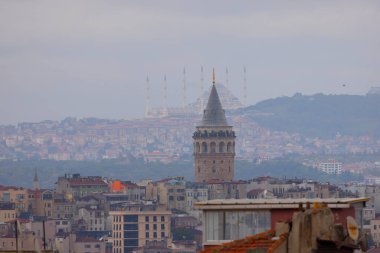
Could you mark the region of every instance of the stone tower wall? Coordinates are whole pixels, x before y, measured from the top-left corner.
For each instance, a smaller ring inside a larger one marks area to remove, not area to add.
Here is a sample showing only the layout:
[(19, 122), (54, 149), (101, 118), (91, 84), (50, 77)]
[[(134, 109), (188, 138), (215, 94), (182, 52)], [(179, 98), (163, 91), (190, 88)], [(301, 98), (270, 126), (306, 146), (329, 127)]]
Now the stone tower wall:
[(194, 165), (195, 175), (195, 181), (199, 182), (218, 181), (216, 182), (232, 181), (234, 177), (234, 168), (235, 146), (235, 135), (231, 127), (197, 127), (197, 131), (195, 132), (193, 137), (194, 149), (194, 155), (195, 161)]

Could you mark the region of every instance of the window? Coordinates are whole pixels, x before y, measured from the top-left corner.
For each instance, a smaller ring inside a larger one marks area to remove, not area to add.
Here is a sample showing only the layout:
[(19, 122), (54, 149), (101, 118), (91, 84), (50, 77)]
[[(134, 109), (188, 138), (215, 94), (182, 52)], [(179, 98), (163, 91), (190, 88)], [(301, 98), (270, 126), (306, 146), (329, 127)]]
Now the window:
[(149, 230), (149, 224), (146, 224), (145, 227), (146, 230)]
[(161, 224), (161, 229), (165, 229), (165, 224)]
[(154, 238), (157, 238), (157, 232), (154, 232), (153, 235)]
[(145, 216), (145, 221), (148, 222), (149, 222), (149, 216)]
[(156, 230), (157, 230), (157, 224), (153, 224), (153, 229)]
[(133, 246), (137, 247), (138, 245), (138, 239), (125, 239), (124, 242), (124, 246)]
[(156, 222), (157, 222), (157, 216), (153, 216), (153, 221)]
[(224, 153), (225, 151), (225, 144), (226, 143), (222, 142), (220, 143), (219, 144), (219, 153)]
[(207, 144), (208, 143), (204, 142), (202, 144), (202, 153), (207, 153)]
[(131, 238), (135, 239), (133, 238), (138, 238), (138, 231), (124, 231), (124, 237), (127, 238)]
[(91, 245), (89, 244), (85, 244), (84, 247), (87, 248), (91, 248)]
[(127, 222), (138, 222), (138, 215), (124, 215), (124, 221)]
[(205, 236), (207, 240), (235, 240), (239, 238), (242, 238), (248, 235), (255, 234), (265, 231), (270, 228), (271, 224), (269, 211), (228, 211), (224, 212), (220, 211), (211, 211), (206, 213)]
[(161, 216), (161, 222), (164, 222), (165, 220), (165, 216)]
[(138, 224), (124, 224), (124, 230), (138, 230)]
[(164, 238), (165, 236), (165, 232), (161, 232), (161, 238)]
[(146, 232), (145, 236), (147, 237), (145, 238), (149, 238), (149, 232)]
[(216, 143), (215, 142), (211, 142), (210, 146), (211, 152), (212, 153), (216, 153)]

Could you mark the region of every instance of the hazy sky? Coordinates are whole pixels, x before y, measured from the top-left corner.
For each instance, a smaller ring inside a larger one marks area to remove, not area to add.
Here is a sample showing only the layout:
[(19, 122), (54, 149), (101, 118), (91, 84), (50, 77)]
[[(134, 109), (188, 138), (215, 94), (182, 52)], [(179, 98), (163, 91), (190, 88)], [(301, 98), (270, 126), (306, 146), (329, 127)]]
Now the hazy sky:
[(200, 67), (205, 66), (205, 85), (209, 85), (211, 68), (215, 67), (219, 82), (225, 81), (225, 67), (229, 68), (229, 83), (235, 95), (242, 98), (243, 88), (243, 66), (247, 67), (248, 101), (251, 105), (263, 99), (302, 92), (306, 95), (321, 92), (331, 94), (365, 94), (371, 86), (380, 86), (380, 1), (348, 1), (283, 1), (254, 0), (242, 1), (221, 0), (209, 1), (160, 1), (126, 0), (53, 1), (1, 0), (0, 5), (0, 124), (49, 119), (62, 119), (68, 116), (83, 117), (120, 118), (143, 117), (145, 101), (145, 80), (148, 72), (151, 80), (152, 104), (157, 107), (163, 104), (163, 75), (167, 74), (169, 105), (178, 106), (182, 105), (182, 70), (186, 66), (189, 102), (200, 94)]

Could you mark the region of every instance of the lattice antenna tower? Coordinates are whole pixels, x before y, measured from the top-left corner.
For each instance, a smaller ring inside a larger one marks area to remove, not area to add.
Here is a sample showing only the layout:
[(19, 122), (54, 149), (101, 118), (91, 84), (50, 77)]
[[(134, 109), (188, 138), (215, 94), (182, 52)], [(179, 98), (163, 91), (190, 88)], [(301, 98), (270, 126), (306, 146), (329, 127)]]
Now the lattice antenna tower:
[(184, 67), (183, 72), (183, 108), (185, 108), (187, 103), (186, 100), (187, 100), (186, 91), (186, 70)]
[(146, 98), (145, 113), (145, 117), (148, 117), (150, 112), (150, 82), (149, 75), (147, 75), (146, 80)]

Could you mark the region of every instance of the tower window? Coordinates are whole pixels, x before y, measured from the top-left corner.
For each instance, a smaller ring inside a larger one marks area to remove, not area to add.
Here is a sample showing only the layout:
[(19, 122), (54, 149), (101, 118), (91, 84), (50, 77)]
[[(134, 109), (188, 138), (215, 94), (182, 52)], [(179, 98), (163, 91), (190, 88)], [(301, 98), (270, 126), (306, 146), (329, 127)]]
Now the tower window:
[(224, 142), (220, 142), (219, 145), (219, 153), (224, 153), (225, 151), (225, 143)]
[(197, 142), (195, 146), (195, 149), (196, 153), (200, 153), (200, 144)]
[(217, 161), (213, 160), (213, 164), (217, 163), (215, 162)]
[(204, 142), (202, 144), (202, 153), (207, 153), (208, 152), (207, 149), (207, 144), (208, 143)]
[(232, 152), (232, 146), (231, 142), (228, 142), (227, 147), (227, 152), (230, 153)]
[(210, 147), (211, 154), (212, 153), (216, 153), (216, 143), (215, 142), (211, 142)]

